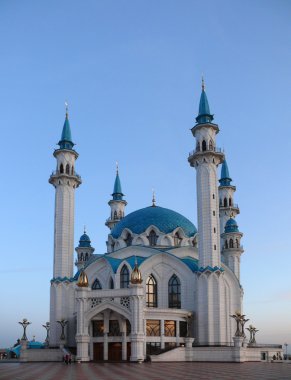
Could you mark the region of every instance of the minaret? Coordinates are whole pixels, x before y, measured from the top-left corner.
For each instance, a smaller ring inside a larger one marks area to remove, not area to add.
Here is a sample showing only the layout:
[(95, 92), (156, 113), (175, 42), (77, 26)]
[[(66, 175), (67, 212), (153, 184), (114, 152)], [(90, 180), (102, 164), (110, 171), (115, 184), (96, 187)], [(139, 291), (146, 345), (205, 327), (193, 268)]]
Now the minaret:
[(196, 168), (197, 203), (198, 221), (198, 247), (199, 265), (200, 269), (197, 274), (197, 312), (196, 316), (197, 322), (197, 340), (202, 344), (211, 344), (227, 341), (227, 328), (226, 323), (227, 317), (225, 311), (225, 299), (223, 273), (221, 266), (220, 237), (219, 212), (219, 204), (217, 180), (217, 168), (224, 158), (224, 154), (216, 146), (216, 135), (219, 131), (218, 125), (213, 123), (213, 115), (211, 114), (205, 90), (204, 82), (202, 79), (202, 90), (199, 107), (199, 113), (196, 119), (196, 124), (192, 129), (192, 133), (196, 140), (196, 149), (189, 155), (188, 160), (191, 166)]
[[(240, 212), (238, 205), (234, 203), (234, 194), (236, 190), (235, 186), (231, 184), (232, 180), (230, 177), (228, 167), (226, 160), (224, 160), (222, 164), (221, 171), (221, 177), (219, 180), (220, 185), (218, 189), (219, 191), (219, 208), (220, 224), (220, 228), (221, 234), (224, 233), (225, 224), (230, 217), (236, 217)], [(222, 240), (221, 243), (222, 245)]]
[(50, 176), (49, 181), (55, 188), (55, 204), (54, 227), (54, 254), (53, 277), (51, 281), (50, 298), (50, 345), (54, 347), (58, 345), (60, 341), (60, 327), (57, 321), (63, 319), (68, 320), (66, 338), (66, 342), (69, 346), (74, 345), (75, 339), (75, 323), (73, 315), (74, 307), (74, 283), (70, 282), (73, 276), (74, 240), (74, 216), (75, 190), (81, 183), (81, 177), (75, 173), (75, 161), (78, 156), (77, 152), (73, 149), (74, 143), (72, 142), (70, 126), (68, 116), (68, 111), (66, 108), (66, 115), (61, 137), (61, 139), (58, 144), (59, 148), (54, 151), (54, 156), (57, 162), (56, 171)]
[(88, 235), (87, 234), (85, 229), (84, 228), (84, 233), (80, 238), (78, 247), (74, 248), (77, 253), (77, 259), (75, 263), (79, 271), (84, 265), (85, 265), (92, 255), (95, 249), (91, 246), (91, 241)]
[(224, 160), (224, 154), (216, 146), (216, 135), (219, 131), (218, 125), (213, 123), (213, 115), (211, 114), (205, 90), (204, 82), (202, 79), (202, 90), (199, 107), (199, 113), (196, 119), (196, 124), (191, 130), (193, 135), (196, 139), (196, 149), (189, 155), (188, 160), (191, 166), (196, 168), (196, 174), (198, 222), (199, 245), (198, 249), (199, 257), (199, 265), (204, 268), (208, 266), (211, 267), (220, 266), (220, 242), (219, 219), (219, 202), (217, 184), (217, 166)]
[(122, 193), (121, 184), (119, 176), (119, 171), (118, 164), (116, 164), (116, 175), (113, 192), (112, 197), (112, 198), (108, 203), (111, 209), (111, 213), (110, 217), (106, 220), (105, 225), (109, 227), (111, 231), (115, 225), (124, 217), (124, 213), (125, 207), (127, 203), (123, 198), (124, 194)]
[(68, 116), (68, 109), (66, 109), (66, 115), (61, 137), (61, 139), (58, 144), (59, 148), (54, 151), (54, 156), (57, 161), (56, 171), (50, 176), (49, 181), (55, 188), (55, 208), (54, 231), (54, 262), (53, 277), (72, 277), (73, 275), (74, 230), (74, 214), (75, 190), (81, 183), (81, 177), (75, 173), (75, 161), (78, 157), (78, 153), (73, 149), (74, 143), (72, 142), (71, 131)]
[(241, 237), (244, 235), (239, 231), (237, 223), (234, 218), (230, 218), (225, 225), (224, 231), (221, 235), (223, 241), (223, 245), (222, 252), (224, 254), (225, 260), (226, 265), (231, 269), (240, 282), (240, 257), (243, 252), (243, 248), (240, 243)]

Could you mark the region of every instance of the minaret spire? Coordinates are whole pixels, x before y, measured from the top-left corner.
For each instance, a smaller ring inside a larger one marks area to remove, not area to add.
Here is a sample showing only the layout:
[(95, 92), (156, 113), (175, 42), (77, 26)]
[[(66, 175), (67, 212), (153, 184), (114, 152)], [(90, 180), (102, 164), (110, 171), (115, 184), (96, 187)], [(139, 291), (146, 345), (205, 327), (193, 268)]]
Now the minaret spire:
[(213, 119), (213, 115), (210, 113), (210, 109), (207, 97), (205, 90), (205, 84), (203, 76), (202, 79), (202, 90), (200, 98), (199, 106), (199, 110), (198, 115), (196, 118), (196, 122), (199, 124), (207, 123), (211, 123)]
[(105, 225), (109, 227), (111, 231), (111, 229), (124, 217), (124, 211), (125, 207), (128, 203), (123, 199), (124, 195), (122, 191), (120, 178), (119, 173), (119, 166), (117, 161), (116, 164), (116, 174), (113, 191), (112, 196), (112, 198), (108, 203), (111, 209), (111, 216), (106, 220)]

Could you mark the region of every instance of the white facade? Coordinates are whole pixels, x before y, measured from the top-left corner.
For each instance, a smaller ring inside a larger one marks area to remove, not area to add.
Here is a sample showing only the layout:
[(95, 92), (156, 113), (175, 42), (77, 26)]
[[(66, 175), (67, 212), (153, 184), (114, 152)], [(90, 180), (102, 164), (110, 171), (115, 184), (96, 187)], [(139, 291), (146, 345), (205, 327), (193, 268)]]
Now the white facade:
[[(49, 179), (56, 189), (55, 220), (54, 274), (51, 284), (51, 323), (50, 346), (60, 345), (60, 328), (56, 320), (67, 320), (65, 345), (77, 348), (77, 358), (82, 361), (97, 360), (122, 360), (141, 361), (156, 351), (161, 351), (185, 345), (189, 348), (194, 340), (197, 345), (230, 345), (235, 332), (235, 324), (229, 315), (242, 310), (242, 288), (239, 281), (241, 247), (240, 242), (241, 235), (235, 223), (232, 233), (225, 230), (228, 218), (238, 213), (238, 209), (230, 213), (231, 205), (225, 205), (227, 214), (222, 213), (221, 198), (233, 199), (234, 187), (218, 186), (217, 169), (225, 157), (216, 147), (216, 135), (219, 130), (217, 125), (212, 123), (206, 96), (203, 88), (197, 120), (192, 132), (196, 140), (196, 149), (187, 160), (196, 170), (198, 223), (198, 233), (193, 223), (174, 211), (153, 205), (125, 216), (125, 207), (127, 203), (123, 198), (118, 171), (113, 193), (113, 199), (109, 201), (110, 217), (105, 224), (111, 229), (107, 241), (107, 253), (103, 255), (95, 254), (88, 235), (84, 233), (76, 249), (77, 255), (76, 266), (83, 273), (82, 282), (78, 272), (73, 278), (74, 192), (81, 182), (80, 177), (75, 174), (75, 160), (78, 155), (73, 149), (68, 121), (64, 126), (60, 147), (54, 154), (57, 160), (57, 170)], [(239, 245), (231, 249), (224, 244), (230, 237), (239, 241)], [(135, 270), (144, 280), (134, 283)]]

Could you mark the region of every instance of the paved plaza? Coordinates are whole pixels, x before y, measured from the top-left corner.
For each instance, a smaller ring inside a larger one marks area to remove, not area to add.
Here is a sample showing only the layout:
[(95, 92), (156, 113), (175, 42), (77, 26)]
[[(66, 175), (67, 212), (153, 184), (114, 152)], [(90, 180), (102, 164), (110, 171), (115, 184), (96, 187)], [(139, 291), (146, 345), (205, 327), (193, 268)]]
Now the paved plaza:
[(0, 379), (3, 380), (106, 380), (163, 380), (161, 379), (174, 380), (181, 379), (186, 380), (195, 379), (204, 380), (208, 379), (223, 380), (247, 380), (251, 379), (258, 380), (282, 380), (286, 379), (291, 380), (291, 364), (285, 363), (188, 363), (172, 363), (145, 363), (141, 364), (121, 363), (96, 363), (76, 364), (66, 365), (62, 363), (0, 363)]

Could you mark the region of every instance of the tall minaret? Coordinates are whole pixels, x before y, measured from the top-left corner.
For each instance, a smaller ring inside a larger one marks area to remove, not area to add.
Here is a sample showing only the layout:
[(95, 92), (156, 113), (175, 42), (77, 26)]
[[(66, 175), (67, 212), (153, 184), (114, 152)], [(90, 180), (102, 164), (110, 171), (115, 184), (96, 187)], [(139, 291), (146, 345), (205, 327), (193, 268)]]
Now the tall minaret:
[(111, 209), (111, 213), (109, 218), (106, 220), (105, 225), (109, 227), (111, 231), (115, 225), (124, 217), (124, 213), (125, 207), (127, 203), (123, 198), (124, 194), (122, 192), (120, 179), (119, 175), (119, 171), (118, 164), (116, 164), (116, 175), (113, 192), (112, 194), (112, 198), (108, 203)]
[[(219, 191), (219, 205), (220, 227), (220, 233), (223, 235), (226, 222), (228, 221), (230, 217), (236, 217), (240, 212), (238, 205), (234, 203), (234, 194), (236, 190), (235, 186), (231, 184), (232, 180), (230, 177), (228, 167), (226, 160), (224, 160), (222, 164), (221, 171), (221, 177), (219, 180), (220, 185), (218, 189)], [(222, 240), (221, 242), (221, 249), (222, 247)]]
[(225, 299), (223, 273), (221, 266), (220, 237), (219, 212), (219, 202), (217, 180), (217, 167), (224, 160), (224, 155), (216, 146), (216, 135), (219, 131), (218, 125), (213, 123), (213, 116), (210, 111), (203, 80), (202, 81), (202, 90), (199, 107), (199, 113), (196, 119), (196, 124), (192, 129), (192, 133), (196, 140), (196, 149), (189, 155), (188, 160), (191, 166), (196, 168), (197, 203), (198, 219), (198, 245), (199, 265), (200, 269), (197, 275), (197, 312), (196, 316), (197, 322), (197, 340), (202, 344), (211, 344), (227, 341), (227, 327), (226, 322), (227, 318), (225, 310)]
[(224, 155), (220, 150), (216, 148), (216, 135), (219, 131), (218, 125), (213, 123), (212, 124), (213, 116), (210, 112), (209, 106), (205, 90), (204, 82), (202, 79), (202, 90), (199, 107), (199, 113), (196, 119), (196, 124), (191, 130), (193, 135), (196, 139), (196, 149), (189, 155), (188, 160), (191, 166), (195, 167), (197, 174), (196, 178), (197, 194), (198, 225), (199, 243), (198, 251), (199, 255), (199, 265), (204, 268), (208, 266), (213, 267), (220, 266), (220, 237), (219, 214), (219, 202), (217, 184), (217, 166), (224, 160)]
[[(50, 345), (54, 346), (59, 343), (60, 329), (56, 321), (62, 319), (68, 319), (67, 331), (71, 331), (75, 321), (69, 319), (72, 314), (74, 305), (74, 293), (70, 291), (70, 280), (73, 276), (74, 240), (74, 214), (75, 190), (81, 183), (81, 177), (75, 173), (75, 161), (78, 156), (77, 152), (73, 149), (74, 143), (72, 142), (71, 131), (68, 116), (68, 111), (66, 108), (66, 115), (61, 137), (61, 139), (58, 144), (59, 148), (54, 151), (54, 156), (57, 162), (56, 171), (50, 176), (49, 181), (55, 188), (55, 205), (54, 228), (54, 253), (53, 276), (51, 283), (50, 312), (50, 321), (51, 325), (50, 336)], [(66, 342), (72, 344), (73, 335), (68, 333)]]

